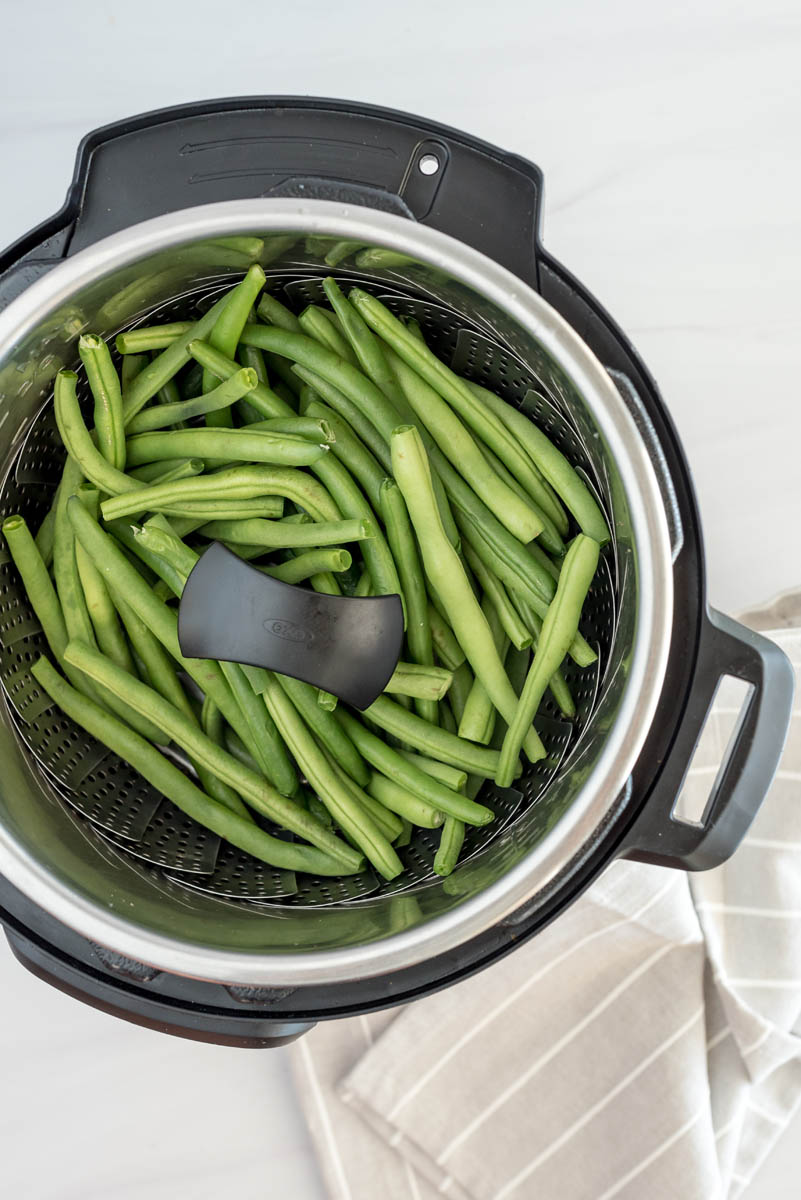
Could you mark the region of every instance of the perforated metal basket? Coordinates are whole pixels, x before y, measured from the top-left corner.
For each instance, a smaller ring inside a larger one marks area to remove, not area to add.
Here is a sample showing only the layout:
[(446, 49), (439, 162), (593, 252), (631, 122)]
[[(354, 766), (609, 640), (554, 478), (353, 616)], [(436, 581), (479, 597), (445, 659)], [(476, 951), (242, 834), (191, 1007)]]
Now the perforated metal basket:
[(487, 784), (482, 798), (499, 814), (491, 827), (469, 832), (462, 864), (447, 881), (432, 875), (436, 836), (420, 830), (402, 854), (406, 872), (390, 885), (369, 871), (351, 879), (321, 880), (267, 868), (189, 821), (122, 762), (66, 719), (37, 688), (28, 670), (45, 643), (7, 553), (0, 553), (0, 671), (5, 701), (0, 740), (0, 870), (50, 912), (88, 936), (131, 957), (199, 977), (245, 983), (355, 979), (402, 967), (457, 947), (553, 884), (625, 800), (627, 781), (643, 745), (662, 683), (670, 640), (675, 514), (637, 421), (643, 414), (553, 309), (501, 267), (451, 238), (390, 215), (331, 203), (289, 200), (233, 202), (188, 210), (133, 227), (77, 254), (23, 294), (0, 319), (0, 430), (4, 461), (0, 513), (21, 512), (35, 527), (50, 505), (64, 456), (53, 426), (50, 392), (57, 368), (75, 363), (77, 334), (87, 327), (106, 336), (146, 321), (192, 317), (248, 266), (239, 253), (223, 246), (219, 239), (244, 234), (262, 237), (269, 290), (297, 309), (323, 298), (321, 280), (329, 271), (318, 255), (306, 252), (307, 235), (393, 251), (392, 266), (359, 268), (353, 255), (337, 265), (336, 276), (375, 292), (396, 313), (417, 318), (434, 350), (462, 374), (486, 384), (530, 414), (577, 466), (605, 509), (613, 533), (585, 609), (583, 633), (599, 652), (598, 664), (584, 671), (565, 664), (578, 712), (570, 723), (546, 700), (538, 723), (549, 754), (506, 792)]

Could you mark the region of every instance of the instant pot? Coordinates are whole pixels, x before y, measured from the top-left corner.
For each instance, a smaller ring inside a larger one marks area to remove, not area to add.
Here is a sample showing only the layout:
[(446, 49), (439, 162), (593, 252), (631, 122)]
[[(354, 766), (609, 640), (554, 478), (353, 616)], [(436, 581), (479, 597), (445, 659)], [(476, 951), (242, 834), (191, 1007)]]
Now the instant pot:
[[(583, 632), (600, 652), (596, 668), (568, 674), (579, 708), (573, 725), (545, 706), (541, 725), (548, 754), (506, 793), (483, 793), (499, 814), (490, 829), (472, 832), (464, 863), (446, 880), (433, 875), (425, 830), (405, 851), (405, 876), (387, 885), (368, 872), (349, 885), (272, 872), (195, 825), (50, 704), (29, 673), (44, 640), (5, 549), (0, 564), (0, 756), (0, 916), (15, 956), (36, 975), (97, 1008), (170, 1033), (225, 1044), (268, 1047), (296, 1037), (315, 1022), (403, 1003), (464, 978), (510, 952), (569, 906), (605, 867), (620, 856), (688, 871), (716, 867), (734, 851), (763, 799), (781, 754), (792, 703), (792, 669), (775, 645), (707, 607), (701, 529), (691, 478), (675, 429), (646, 367), (602, 306), (540, 244), (543, 179), (537, 166), (464, 134), (407, 114), (329, 99), (262, 97), (209, 102), (151, 113), (98, 130), (84, 138), (65, 207), (0, 257), (0, 436), (2, 516), (20, 510), (34, 526), (49, 508), (63, 457), (52, 420), (52, 381), (57, 369), (75, 364), (82, 329), (108, 336), (145, 321), (187, 318), (258, 260), (267, 272), (267, 289), (297, 309), (320, 299), (322, 278), (332, 273), (379, 295), (395, 313), (418, 318), (433, 348), (459, 372), (491, 386), (529, 412), (571, 459), (601, 502), (613, 532), (587, 603)], [(699, 820), (680, 819), (675, 804), (719, 681), (733, 675), (750, 685), (739, 725)]]

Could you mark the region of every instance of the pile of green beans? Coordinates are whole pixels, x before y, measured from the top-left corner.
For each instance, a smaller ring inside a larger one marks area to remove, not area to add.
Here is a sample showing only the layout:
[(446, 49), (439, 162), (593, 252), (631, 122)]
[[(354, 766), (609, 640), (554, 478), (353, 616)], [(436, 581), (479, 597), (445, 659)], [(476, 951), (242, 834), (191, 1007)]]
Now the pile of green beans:
[[(607, 531), (604, 516), (580, 477), (539, 428), (502, 398), (456, 375), (430, 351), (417, 325), (400, 321), (376, 298), (357, 288), (346, 295), (334, 279), (324, 281), (325, 305), (295, 313), (264, 290), (265, 272), (255, 265), (199, 319), (127, 330), (111, 346), (94, 332), (80, 336), (76, 371), (60, 371), (53, 390), (56, 421), (67, 455), (56, 497), (35, 536), (19, 514), (6, 518), (2, 531), (50, 652), (30, 668), (38, 684), (71, 719), (127, 761), (184, 812), (240, 849), (273, 866), (319, 876), (352, 874), (370, 866), (388, 881), (403, 872), (402, 852), (416, 827), (440, 831), (433, 871), (447, 876), (457, 864), (468, 825), (490, 826), (495, 814), (473, 798), (488, 778), (506, 787), (546, 751), (534, 724), (546, 688), (567, 718), (576, 710), (560, 667), (567, 655), (584, 667), (596, 657), (578, 627)], [(287, 583), (354, 597), (399, 593), (406, 616), (404, 650), (384, 693), (363, 715), (301, 681), (248, 665), (183, 658), (179, 649), (175, 603), (193, 566), (212, 540), (220, 540), (260, 569)], [(170, 742), (187, 754), (194, 780), (161, 752)], [(202, 708), (184, 686), (187, 676), (204, 696)]]

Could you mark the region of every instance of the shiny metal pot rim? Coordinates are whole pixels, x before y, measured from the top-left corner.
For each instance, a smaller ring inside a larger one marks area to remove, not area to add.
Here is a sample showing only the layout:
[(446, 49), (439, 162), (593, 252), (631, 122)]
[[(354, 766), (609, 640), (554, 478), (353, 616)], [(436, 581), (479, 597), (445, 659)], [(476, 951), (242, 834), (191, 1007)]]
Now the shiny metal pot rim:
[(380, 975), (414, 965), (455, 949), (507, 917), (558, 876), (595, 837), (627, 783), (650, 726), (662, 686), (669, 650), (673, 608), (671, 548), (663, 501), (649, 455), (623, 400), (600, 362), (564, 320), (540, 296), (503, 267), (450, 236), (403, 218), (362, 207), (316, 200), (260, 199), (226, 202), (183, 210), (132, 226), (75, 254), (25, 291), (0, 316), (0, 358), (77, 291), (110, 273), (148, 256), (198, 240), (248, 234), (290, 233), (327, 235), (394, 250), (442, 271), (502, 310), (555, 359), (581, 392), (624, 482), (637, 558), (638, 592), (637, 627), (626, 690), (617, 717), (583, 787), (563, 817), (526, 858), (480, 893), (443, 915), (372, 944), (299, 953), (248, 953), (194, 945), (153, 932), (93, 903), (55, 878), (0, 825), (0, 872), (35, 903), (77, 932), (122, 954), (170, 972), (228, 983), (314, 985)]

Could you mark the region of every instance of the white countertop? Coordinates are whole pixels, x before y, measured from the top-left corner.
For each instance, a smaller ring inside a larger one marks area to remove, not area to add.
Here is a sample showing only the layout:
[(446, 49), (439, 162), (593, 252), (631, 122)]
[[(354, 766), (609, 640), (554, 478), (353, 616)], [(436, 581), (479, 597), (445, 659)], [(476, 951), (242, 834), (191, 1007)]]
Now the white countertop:
[[(466, 130), (537, 161), (546, 174), (545, 239), (547, 246), (601, 299), (638, 346), (674, 415), (695, 475), (706, 533), (710, 599), (731, 612), (801, 583), (799, 432), (801, 225), (798, 216), (801, 22), (794, 0), (710, 0), (661, 6), (629, 0), (575, 0), (377, 4), (361, 0), (273, 5), (245, 0), (227, 8), (203, 0), (111, 6), (31, 0), (3, 12), (5, 55), (0, 116), (3, 186), (0, 190), (0, 245), (11, 241), (61, 206), (79, 137), (90, 129), (136, 112), (211, 96), (302, 93), (345, 97), (411, 110)], [(168, 1039), (90, 1011), (26, 975), (3, 945), (0, 949), (3, 1085), (0, 1101), (0, 1192), (37, 1200), (144, 1200), (217, 1197), (223, 1190), (244, 1200), (274, 1194), (305, 1200), (322, 1197), (303, 1123), (293, 1103), (284, 1052), (248, 1053)], [(799, 1118), (747, 1193), (747, 1200), (788, 1200), (797, 1193)]]

